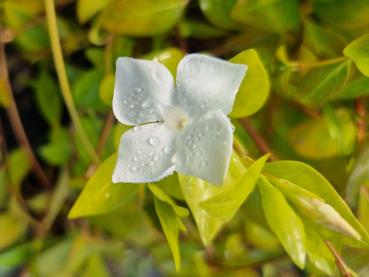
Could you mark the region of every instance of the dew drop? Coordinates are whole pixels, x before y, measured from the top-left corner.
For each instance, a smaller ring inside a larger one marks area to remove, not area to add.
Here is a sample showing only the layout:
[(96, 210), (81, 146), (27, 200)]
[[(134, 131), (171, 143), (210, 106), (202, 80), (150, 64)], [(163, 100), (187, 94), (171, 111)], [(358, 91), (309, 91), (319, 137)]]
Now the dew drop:
[(208, 164), (207, 161), (202, 161), (200, 165), (202, 167), (208, 166), (206, 165)]
[(150, 100), (147, 100), (145, 101), (141, 104), (142, 109), (143, 108), (148, 108), (149, 107), (151, 103)]
[(138, 168), (136, 166), (132, 166), (131, 169), (132, 172), (136, 172)]
[(138, 87), (134, 90), (137, 92), (142, 92), (142, 88), (140, 87)]
[(135, 126), (133, 129), (134, 132), (141, 130), (141, 126)]
[(151, 157), (155, 154), (153, 152), (149, 152), (148, 156)]
[(155, 136), (152, 136), (148, 138), (148, 144), (152, 146), (156, 146), (160, 144), (160, 140), (159, 138)]
[(171, 147), (169, 146), (165, 146), (163, 151), (164, 151), (165, 154), (169, 154), (171, 151)]
[(136, 152), (137, 154), (141, 154), (142, 152), (142, 151), (137, 149)]
[(176, 159), (176, 158), (177, 157), (173, 156), (170, 161), (173, 163), (175, 163)]
[(154, 161), (158, 161), (159, 159), (158, 155), (157, 157), (156, 155), (153, 159)]
[(136, 106), (133, 104), (132, 104), (128, 107), (133, 108)]
[(204, 103), (203, 105), (202, 103), (200, 106), (201, 109), (204, 109), (205, 107)]

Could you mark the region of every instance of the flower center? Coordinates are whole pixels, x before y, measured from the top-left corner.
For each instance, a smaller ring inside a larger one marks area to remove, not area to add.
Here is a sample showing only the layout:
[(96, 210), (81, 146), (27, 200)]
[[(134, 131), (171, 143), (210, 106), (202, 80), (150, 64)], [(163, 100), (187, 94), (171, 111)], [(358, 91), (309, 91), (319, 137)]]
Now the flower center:
[(176, 131), (180, 131), (184, 129), (186, 126), (188, 122), (188, 117), (187, 115), (181, 108), (169, 105), (162, 105), (158, 106), (158, 109), (161, 114), (164, 121), (164, 124), (169, 128)]

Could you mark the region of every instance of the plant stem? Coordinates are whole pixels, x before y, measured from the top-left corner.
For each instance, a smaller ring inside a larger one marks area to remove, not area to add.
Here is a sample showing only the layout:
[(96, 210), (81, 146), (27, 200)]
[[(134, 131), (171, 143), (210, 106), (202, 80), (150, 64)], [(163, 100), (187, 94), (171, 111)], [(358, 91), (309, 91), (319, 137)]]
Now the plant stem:
[(355, 100), (355, 109), (358, 117), (357, 120), (357, 127), (358, 139), (359, 143), (363, 142), (365, 141), (366, 131), (366, 122), (365, 118), (367, 114), (367, 112), (365, 106), (364, 100), (363, 98), (359, 98)]
[(10, 123), (16, 138), (19, 144), (25, 151), (29, 160), (35, 176), (40, 185), (47, 190), (51, 189), (51, 184), (46, 174), (43, 170), (36, 157), (33, 151), (22, 123), (16, 104), (11, 87), (10, 83), (5, 50), (5, 47), (3, 43), (0, 43), (0, 79), (3, 83), (4, 87), (4, 91), (9, 102), (9, 106), (7, 108), (7, 112)]
[(335, 248), (329, 241), (325, 241), (326, 244), (332, 253), (336, 260), (336, 264), (342, 275), (342, 276), (347, 277), (354, 277), (355, 275), (352, 271), (345, 263), (343, 259)]
[(81, 123), (80, 119), (73, 101), (73, 98), (67, 76), (64, 62), (62, 52), (57, 24), (57, 19), (56, 17), (54, 0), (44, 0), (46, 11), (47, 22), (51, 44), (52, 52), (56, 70), (60, 85), (64, 100), (66, 105), (72, 121), (78, 135), (85, 149), (94, 163), (97, 164), (101, 161), (100, 160), (94, 149), (93, 145), (89, 139)]
[(275, 161), (278, 160), (278, 157), (274, 154), (269, 146), (263, 137), (259, 135), (255, 129), (253, 127), (251, 123), (248, 119), (244, 118), (242, 119), (239, 120), (239, 121), (243, 127), (247, 132), (253, 140), (257, 146), (263, 154), (268, 154), (269, 152), (270, 156), (269, 158), (271, 161)]

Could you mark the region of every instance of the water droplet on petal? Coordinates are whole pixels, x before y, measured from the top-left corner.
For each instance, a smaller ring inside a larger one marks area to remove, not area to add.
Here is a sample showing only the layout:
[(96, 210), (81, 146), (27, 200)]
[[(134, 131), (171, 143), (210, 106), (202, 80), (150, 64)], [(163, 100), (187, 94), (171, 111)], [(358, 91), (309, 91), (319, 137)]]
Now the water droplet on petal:
[(134, 91), (138, 92), (142, 92), (142, 88), (140, 87), (138, 87), (134, 89), (136, 90)]
[(170, 161), (173, 163), (175, 163), (176, 159), (176, 158), (177, 157), (173, 156)]
[(142, 109), (143, 108), (148, 108), (149, 107), (151, 103), (150, 100), (147, 100), (145, 101), (141, 104)]
[(206, 165), (208, 164), (207, 161), (202, 161), (200, 165), (202, 167), (208, 166)]
[(148, 156), (151, 157), (155, 154), (153, 152), (149, 152)]
[(156, 146), (160, 144), (160, 140), (159, 138), (155, 136), (152, 136), (148, 138), (148, 144), (152, 146)]
[(169, 154), (171, 151), (171, 147), (169, 146), (165, 146), (163, 151), (164, 151), (165, 154)]
[(138, 168), (136, 166), (132, 166), (131, 169), (132, 172), (136, 172)]
[(136, 152), (137, 154), (141, 154), (142, 152), (142, 151), (137, 149)]
[(137, 157), (133, 157), (132, 160), (132, 161), (137, 162), (138, 160), (138, 158)]
[(141, 126), (136, 126), (133, 128), (133, 132), (134, 130), (135, 132), (141, 130)]

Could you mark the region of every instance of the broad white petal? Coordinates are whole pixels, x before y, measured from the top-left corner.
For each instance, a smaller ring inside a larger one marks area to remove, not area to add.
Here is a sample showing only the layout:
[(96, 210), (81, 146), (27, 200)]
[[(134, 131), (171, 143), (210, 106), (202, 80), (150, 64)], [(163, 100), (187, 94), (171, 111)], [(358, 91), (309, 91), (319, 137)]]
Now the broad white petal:
[(176, 169), (177, 171), (186, 175), (196, 176), (201, 178), (214, 184), (222, 184), (229, 166), (233, 140), (233, 129), (229, 119), (222, 112), (216, 111), (208, 113), (203, 117), (193, 121), (178, 135), (177, 140)]
[(226, 61), (200, 54), (191, 54), (184, 57), (180, 62), (177, 69), (176, 90), (176, 100), (181, 107), (188, 113), (190, 117), (197, 117), (211, 110), (220, 110), (226, 115), (231, 112), (237, 91), (246, 73), (247, 66), (239, 64), (234, 64)]
[(162, 123), (153, 123), (140, 126), (137, 126), (129, 130), (122, 135), (118, 152), (118, 157), (112, 179), (113, 183), (121, 182), (138, 183), (152, 182), (157, 181), (171, 174), (174, 170), (174, 165), (175, 143), (176, 134), (169, 129)]
[(157, 121), (162, 119), (160, 114), (156, 107), (157, 104), (170, 105), (174, 96), (174, 84), (172, 76), (165, 66), (157, 62), (124, 57), (117, 59), (116, 66), (116, 72), (114, 93), (113, 100), (113, 110), (116, 117), (119, 121), (127, 125), (134, 125)]

